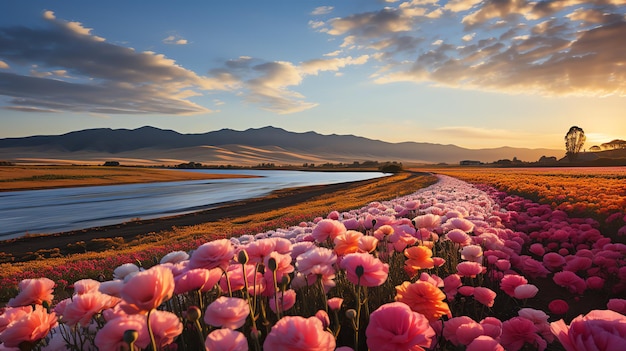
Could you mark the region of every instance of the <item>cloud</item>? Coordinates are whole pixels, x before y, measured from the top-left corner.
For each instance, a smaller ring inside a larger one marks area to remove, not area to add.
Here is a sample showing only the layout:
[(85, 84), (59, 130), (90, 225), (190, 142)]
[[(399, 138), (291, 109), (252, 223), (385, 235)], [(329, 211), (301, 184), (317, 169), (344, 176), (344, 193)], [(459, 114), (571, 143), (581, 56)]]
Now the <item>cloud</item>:
[(320, 59), (310, 60), (302, 63), (300, 67), (301, 72), (306, 75), (316, 75), (322, 71), (333, 71), (337, 72), (339, 69), (344, 67), (348, 65), (363, 65), (368, 61), (369, 57), (368, 55), (363, 55), (356, 58), (348, 57), (342, 58), (324, 59)]
[(185, 39), (177, 35), (171, 35), (163, 39), (163, 43), (167, 44), (176, 45), (184, 45), (188, 44), (188, 41)]
[(334, 8), (333, 6), (322, 6), (315, 8), (311, 13), (311, 15), (324, 15), (332, 12)]
[(0, 69), (8, 69), (10, 68), (8, 64), (5, 62), (1, 60), (0, 61)]
[[(412, 82), (462, 89), (482, 90), (514, 94), (540, 94), (544, 96), (602, 96), (611, 95), (626, 96), (626, 47), (622, 44), (626, 34), (626, 0), (573, 0), (551, 1), (507, 0), (454, 0), (441, 5), (434, 1), (408, 1), (376, 11), (358, 13), (331, 19), (325, 23), (326, 34), (344, 39), (340, 46), (345, 54), (365, 53), (382, 62), (376, 73), (369, 76), (377, 83)], [(438, 12), (440, 17), (429, 15)]]
[[(47, 25), (43, 28), (11, 27), (0, 27), (0, 56), (15, 70), (0, 75), (0, 94), (9, 97), (9, 108), (25, 111), (63, 111), (120, 114), (190, 114), (211, 112), (210, 110), (193, 102), (189, 98), (210, 90), (229, 90), (236, 81), (229, 74), (213, 77), (203, 77), (178, 65), (163, 55), (151, 52), (138, 52), (133, 49), (108, 43), (105, 39), (93, 34), (79, 22), (70, 22), (57, 19), (51, 11), (45, 11), (43, 17)], [(27, 65), (35, 65), (30, 75), (20, 74), (17, 67)]]

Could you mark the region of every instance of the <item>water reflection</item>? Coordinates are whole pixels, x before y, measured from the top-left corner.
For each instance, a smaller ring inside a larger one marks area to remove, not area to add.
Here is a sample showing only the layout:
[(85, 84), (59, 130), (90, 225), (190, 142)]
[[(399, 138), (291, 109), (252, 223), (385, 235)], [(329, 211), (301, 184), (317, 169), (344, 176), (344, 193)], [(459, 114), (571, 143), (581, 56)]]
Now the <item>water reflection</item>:
[(262, 196), (276, 190), (290, 187), (329, 184), (370, 179), (385, 175), (377, 172), (313, 172), (291, 171), (229, 170), (192, 170), (197, 172), (228, 174), (245, 174), (262, 176), (258, 178), (236, 178), (173, 182), (86, 187), (7, 192), (0, 192), (0, 239), (7, 239), (21, 236), (30, 233), (51, 233), (120, 223), (137, 218), (145, 219), (185, 213), (218, 206), (227, 202)]

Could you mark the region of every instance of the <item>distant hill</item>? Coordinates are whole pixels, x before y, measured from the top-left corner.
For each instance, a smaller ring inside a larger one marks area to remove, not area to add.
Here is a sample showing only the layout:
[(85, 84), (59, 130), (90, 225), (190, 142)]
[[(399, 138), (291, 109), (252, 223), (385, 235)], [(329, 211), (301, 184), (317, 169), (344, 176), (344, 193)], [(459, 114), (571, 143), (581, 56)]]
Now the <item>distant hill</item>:
[(351, 135), (324, 135), (314, 132), (296, 133), (273, 127), (266, 127), (241, 131), (226, 129), (199, 134), (185, 134), (147, 126), (136, 129), (91, 129), (72, 132), (61, 135), (36, 136), (0, 139), (0, 159), (18, 163), (51, 161), (75, 163), (101, 163), (106, 160), (115, 160), (125, 164), (174, 164), (191, 161), (206, 164), (254, 165), (261, 163), (290, 164), (377, 161), (396, 161), (408, 164), (427, 163), (446, 163), (457, 164), (462, 160), (473, 160), (485, 162), (516, 158), (523, 161), (536, 161), (542, 156), (555, 156), (559, 158), (564, 154), (564, 150), (502, 147), (487, 149), (468, 149), (453, 145), (413, 142), (392, 143)]

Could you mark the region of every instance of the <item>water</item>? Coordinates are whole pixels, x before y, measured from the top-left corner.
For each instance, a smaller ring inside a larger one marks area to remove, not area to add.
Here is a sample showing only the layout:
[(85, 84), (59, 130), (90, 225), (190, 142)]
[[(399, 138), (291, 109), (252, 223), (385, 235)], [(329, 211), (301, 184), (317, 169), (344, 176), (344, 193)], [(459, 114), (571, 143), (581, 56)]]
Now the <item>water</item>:
[(329, 184), (370, 179), (385, 176), (382, 172), (321, 172), (242, 170), (192, 170), (196, 172), (227, 174), (241, 174), (261, 176), (260, 178), (245, 178), (168, 182), (52, 189), (8, 192), (0, 192), (0, 241), (29, 234), (46, 234), (120, 223), (139, 218), (146, 219), (186, 213), (215, 207), (228, 202), (266, 195), (275, 190), (292, 187)]

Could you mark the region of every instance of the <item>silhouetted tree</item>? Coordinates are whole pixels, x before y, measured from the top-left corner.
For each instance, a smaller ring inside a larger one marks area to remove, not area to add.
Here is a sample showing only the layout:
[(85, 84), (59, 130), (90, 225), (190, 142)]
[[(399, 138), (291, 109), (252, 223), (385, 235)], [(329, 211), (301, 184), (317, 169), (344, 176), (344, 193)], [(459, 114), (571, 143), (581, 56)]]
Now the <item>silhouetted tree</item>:
[(564, 138), (566, 147), (566, 155), (570, 161), (575, 161), (584, 144), (586, 140), (586, 137), (582, 128), (576, 126), (572, 126), (566, 134)]

